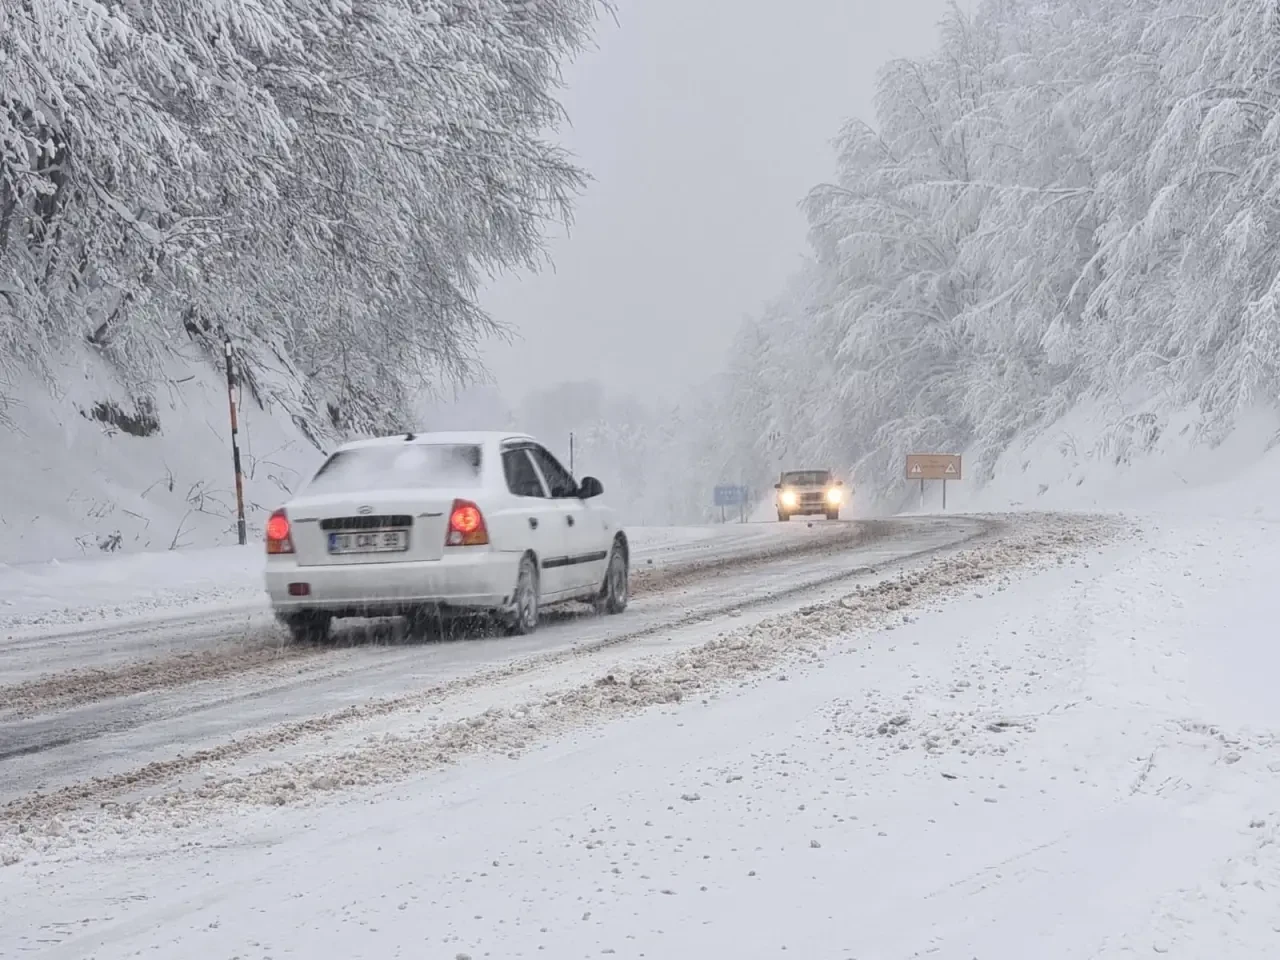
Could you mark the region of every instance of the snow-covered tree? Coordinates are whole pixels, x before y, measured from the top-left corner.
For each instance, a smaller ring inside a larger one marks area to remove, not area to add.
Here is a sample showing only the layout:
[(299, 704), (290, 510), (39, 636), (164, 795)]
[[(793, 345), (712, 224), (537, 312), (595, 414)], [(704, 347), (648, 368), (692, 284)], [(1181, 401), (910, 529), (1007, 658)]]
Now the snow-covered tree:
[(39, 362), (73, 339), (86, 340), (126, 371), (140, 377), (177, 337), (196, 337), (215, 351), (225, 329), (254, 366), (282, 375), (302, 412), (344, 432), (383, 428), (403, 421), (411, 392), (422, 384), (463, 380), (474, 371), (476, 344), (495, 329), (475, 300), (481, 279), (508, 266), (538, 266), (546, 220), (565, 218), (584, 176), (544, 135), (558, 120), (559, 64), (587, 41), (599, 0), (339, 0), (321, 5), (299, 0), (95, 0), (29, 0), (0, 6), (0, 353), (10, 362)]
[(850, 465), (858, 480), (892, 502), (902, 493), (902, 455), (911, 450), (966, 450), (972, 474), (982, 480), (1014, 437), (1048, 423), (1084, 397), (1199, 409), (1206, 438), (1220, 439), (1242, 409), (1277, 396), (1280, 348), (1280, 11), (1251, 0), (986, 0), (971, 17), (954, 6), (943, 21), (934, 55), (887, 64), (880, 76), (874, 121), (851, 121), (837, 140), (836, 176), (806, 198), (813, 255), (786, 292), (742, 329), (724, 390), (733, 424), (717, 445), (720, 459), (765, 461), (781, 440), (786, 456)]

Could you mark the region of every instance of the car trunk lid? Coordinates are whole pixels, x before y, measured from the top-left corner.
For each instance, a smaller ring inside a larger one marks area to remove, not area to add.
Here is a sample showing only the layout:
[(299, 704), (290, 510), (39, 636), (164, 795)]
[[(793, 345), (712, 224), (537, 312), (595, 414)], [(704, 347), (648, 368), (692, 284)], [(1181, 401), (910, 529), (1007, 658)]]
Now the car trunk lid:
[(329, 495), (297, 498), (288, 507), (298, 566), (315, 566), (440, 560), (444, 554), (447, 527), (455, 496), (455, 492), (422, 490), (402, 491), (389, 490), (359, 495)]

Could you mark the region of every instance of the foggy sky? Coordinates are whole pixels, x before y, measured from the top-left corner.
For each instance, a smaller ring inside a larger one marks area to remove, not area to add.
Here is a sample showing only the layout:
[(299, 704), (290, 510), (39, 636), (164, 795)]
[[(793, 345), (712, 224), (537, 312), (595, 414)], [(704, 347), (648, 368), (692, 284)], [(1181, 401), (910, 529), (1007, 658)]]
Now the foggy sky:
[(625, 391), (668, 390), (715, 372), (740, 321), (780, 292), (804, 248), (805, 223), (797, 205), (809, 188), (833, 173), (832, 139), (850, 115), (873, 119), (874, 73), (887, 58), (925, 54), (932, 47), (944, 0), (619, 0), (618, 21), (602, 20), (597, 45), (565, 70), (570, 86), (562, 98), (573, 125), (560, 138), (595, 179), (579, 201), (572, 232), (558, 231), (549, 244), (555, 270), (504, 277), (491, 286), (482, 300), (495, 318), (518, 329), (517, 341), (488, 347), (483, 357), (507, 403), (515, 403), (529, 391), (569, 379), (598, 378)]

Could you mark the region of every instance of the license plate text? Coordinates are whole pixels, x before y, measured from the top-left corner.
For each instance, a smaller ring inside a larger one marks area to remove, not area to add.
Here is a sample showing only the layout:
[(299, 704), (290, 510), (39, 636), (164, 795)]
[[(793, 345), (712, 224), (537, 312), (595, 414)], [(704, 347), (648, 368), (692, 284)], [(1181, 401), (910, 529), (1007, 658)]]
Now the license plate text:
[(408, 550), (408, 530), (384, 530), (379, 531), (344, 533), (329, 533), (328, 549), (330, 554), (375, 553), (384, 552), (402, 552)]

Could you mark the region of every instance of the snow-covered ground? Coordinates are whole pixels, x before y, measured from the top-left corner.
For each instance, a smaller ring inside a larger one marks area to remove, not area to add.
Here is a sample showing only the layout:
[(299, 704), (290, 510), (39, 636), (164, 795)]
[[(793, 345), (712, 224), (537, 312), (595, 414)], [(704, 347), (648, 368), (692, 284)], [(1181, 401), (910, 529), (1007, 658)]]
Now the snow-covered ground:
[[(20, 796), (0, 810), (0, 955), (64, 958), (157, 955), (356, 957), (708, 956), (971, 960), (1166, 957), (1262, 960), (1280, 945), (1280, 652), (1270, 638), (1280, 617), (1280, 530), (1264, 504), (1273, 466), (1257, 459), (1204, 485), (1166, 493), (1123, 515), (1006, 515), (981, 539), (906, 565), (819, 579), (841, 556), (788, 560), (814, 587), (758, 606), (673, 619), (667, 626), (442, 680), (415, 669), (420, 691), (248, 735), (168, 761), (134, 755), (135, 772)], [(773, 525), (653, 533), (648, 549), (695, 561), (731, 546), (713, 538), (810, 535), (824, 525)], [(654, 607), (694, 604), (694, 593), (658, 593)], [(200, 581), (196, 562), (173, 588)], [(749, 581), (719, 576), (731, 593)]]
[(1140, 520), (1140, 533), (1113, 533), (1086, 519), (1048, 521), (951, 557), (740, 626), (720, 624), (673, 651), (657, 645), (557, 665), (532, 685), (498, 686), (344, 737), (335, 749), (319, 743), (248, 772), (210, 772), (205, 781), (106, 808), (109, 814), (32, 817), (27, 833), (11, 837), (1, 910), (23, 956), (104, 958), (146, 953), (329, 957), (442, 956), (751, 956), (1002, 958), (1166, 956), (1265, 957), (1279, 932), (1280, 714), (1268, 680), (1280, 663), (1264, 636), (1280, 605), (1258, 582), (1280, 568), (1270, 524), (1251, 519)]
[[(5, 456), (0, 459), (0, 563), (44, 562), (51, 558), (110, 557), (137, 551), (164, 551), (236, 543), (234, 478), (225, 382), (214, 367), (201, 362), (174, 363), (171, 375), (154, 386), (152, 409), (140, 411), (134, 399), (118, 385), (109, 366), (89, 352), (67, 357), (56, 369), (57, 395), (30, 376), (5, 385), (5, 394), (24, 398), (4, 408), (0, 431)], [(238, 407), (247, 517), (256, 538), (266, 516), (322, 462), (322, 452), (308, 441), (279, 406), (263, 410), (244, 389)]]
[[(996, 462), (991, 478), (982, 483), (972, 476), (947, 486), (948, 511), (983, 510), (1129, 509), (1148, 513), (1165, 509), (1184, 514), (1189, 511), (1226, 516), (1280, 516), (1280, 417), (1274, 410), (1253, 410), (1239, 418), (1233, 431), (1217, 446), (1208, 444), (1196, 426), (1201, 415), (1192, 407), (1169, 413), (1157, 403), (1136, 403), (1119, 410), (1114, 404), (1085, 401), (1051, 425), (1020, 437)], [(926, 483), (925, 509), (932, 512), (940, 508), (941, 484)], [(918, 502), (913, 498), (909, 505), (913, 513)]]

